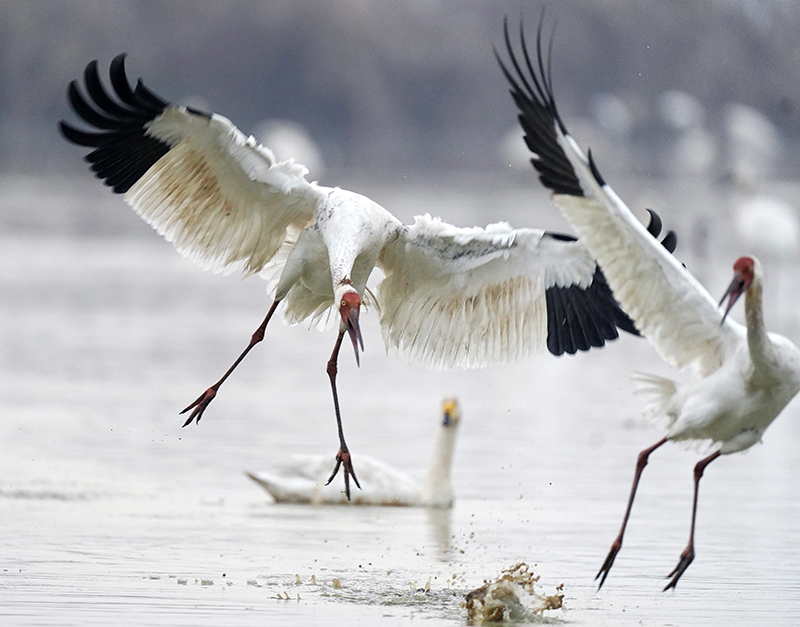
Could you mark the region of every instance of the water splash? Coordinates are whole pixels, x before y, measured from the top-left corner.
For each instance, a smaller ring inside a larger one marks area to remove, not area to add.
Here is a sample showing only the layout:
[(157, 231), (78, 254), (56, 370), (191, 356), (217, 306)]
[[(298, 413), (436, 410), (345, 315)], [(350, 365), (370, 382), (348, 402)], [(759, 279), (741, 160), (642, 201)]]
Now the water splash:
[(537, 593), (534, 588), (540, 577), (534, 574), (526, 563), (519, 563), (501, 572), (501, 576), (494, 582), (488, 582), (466, 595), (466, 605), (469, 625), (480, 625), (504, 623), (534, 623), (551, 622), (542, 615), (547, 610), (561, 609), (563, 601), (563, 584), (556, 587), (556, 593), (550, 596)]

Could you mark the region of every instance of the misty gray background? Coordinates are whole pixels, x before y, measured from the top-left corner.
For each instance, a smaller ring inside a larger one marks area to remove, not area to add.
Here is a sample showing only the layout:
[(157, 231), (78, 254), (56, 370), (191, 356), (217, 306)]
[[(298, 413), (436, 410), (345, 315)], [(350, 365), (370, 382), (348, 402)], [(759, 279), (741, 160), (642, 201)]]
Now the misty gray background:
[[(329, 172), (348, 170), (386, 172), (394, 176), (433, 175), (446, 170), (501, 171), (508, 166), (499, 155), (499, 141), (515, 123), (515, 111), (491, 50), (502, 43), (502, 18), (508, 13), (515, 30), (521, 14), (533, 35), (541, 7), (539, 2), (458, 0), (301, 0), (239, 1), (3, 0), (0, 4), (0, 173), (74, 173), (82, 168), (78, 151), (57, 136), (56, 121), (71, 115), (64, 98), (67, 82), (80, 76), (88, 60), (99, 59), (105, 76), (111, 58), (122, 50), (128, 53), (128, 72), (168, 100), (198, 104), (231, 119), (244, 133), (253, 133), (263, 119), (276, 118), (301, 122), (318, 144)], [(626, 139), (637, 156), (627, 165), (639, 174), (662, 175), (671, 168), (663, 152), (673, 138), (656, 115), (658, 97), (669, 89), (685, 90), (706, 107), (705, 126), (713, 133), (721, 132), (721, 107), (736, 101), (758, 108), (778, 127), (784, 142), (778, 176), (794, 176), (800, 167), (797, 145), (800, 134), (800, 5), (790, 0), (719, 0), (702, 2), (677, 0), (563, 0), (549, 3), (548, 29), (557, 18), (554, 70), (556, 93), (564, 118), (581, 142), (591, 144), (592, 136), (575, 130), (577, 120), (592, 117), (593, 98), (606, 92), (622, 98), (633, 117)], [(596, 154), (605, 173), (615, 169), (615, 159)], [(725, 174), (722, 160), (713, 172)]]

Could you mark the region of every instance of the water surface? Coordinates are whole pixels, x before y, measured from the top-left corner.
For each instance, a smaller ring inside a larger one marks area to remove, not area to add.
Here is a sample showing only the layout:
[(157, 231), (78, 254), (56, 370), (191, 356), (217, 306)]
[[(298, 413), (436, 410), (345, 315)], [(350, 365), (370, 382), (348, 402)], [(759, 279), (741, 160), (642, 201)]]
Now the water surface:
[[(339, 381), (346, 433), (354, 454), (370, 454), (423, 479), (444, 396), (458, 395), (464, 412), (453, 471), (458, 504), (448, 513), (421, 509), (279, 506), (244, 476), (293, 452), (336, 453), (337, 441), (325, 365), (336, 335), (275, 324), (214, 401), (199, 425), (182, 429), (178, 412), (216, 379), (247, 342), (269, 306), (262, 281), (202, 272), (152, 233), (107, 225), (101, 235), (80, 235), (97, 211), (129, 212), (121, 202), (43, 193), (26, 201), (43, 220), (50, 212), (64, 222), (54, 229), (15, 228), (0, 238), (0, 552), (0, 621), (10, 625), (107, 625), (115, 619), (130, 624), (264, 625), (278, 619), (297, 624), (403, 624), (464, 625), (463, 595), (517, 562), (530, 563), (547, 595), (564, 583), (565, 605), (548, 616), (575, 625), (794, 625), (800, 615), (800, 468), (798, 404), (793, 403), (767, 433), (764, 444), (713, 463), (702, 482), (696, 560), (673, 593), (660, 592), (688, 537), (694, 454), (671, 444), (651, 456), (623, 548), (601, 593), (593, 579), (618, 529), (637, 453), (660, 436), (641, 419), (629, 378), (631, 370), (669, 373), (646, 342), (629, 337), (592, 354), (556, 359), (548, 355), (483, 371), (430, 373), (385, 353), (374, 313), (363, 315), (366, 350), (358, 370), (349, 352), (342, 352)], [(482, 221), (472, 206), (452, 216), (464, 194), (444, 190), (436, 207), (418, 208), (418, 191), (383, 190), (381, 202), (433, 212), (466, 225)], [(712, 256), (701, 270), (713, 294), (725, 290), (731, 259)], [(793, 307), (786, 307), (781, 328), (797, 340)], [(784, 273), (780, 290), (796, 294), (796, 277)], [(526, 190), (513, 190), (503, 202), (516, 202)]]

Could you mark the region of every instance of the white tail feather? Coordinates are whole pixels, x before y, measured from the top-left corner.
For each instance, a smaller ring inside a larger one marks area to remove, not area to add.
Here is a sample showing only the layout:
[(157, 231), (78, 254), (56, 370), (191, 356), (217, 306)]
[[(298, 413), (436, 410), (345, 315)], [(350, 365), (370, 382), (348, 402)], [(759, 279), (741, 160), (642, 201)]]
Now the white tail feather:
[(673, 401), (677, 388), (676, 383), (671, 379), (641, 372), (634, 372), (631, 377), (635, 387), (634, 394), (644, 402), (644, 414), (653, 424), (662, 429), (667, 429), (676, 421), (677, 415)]

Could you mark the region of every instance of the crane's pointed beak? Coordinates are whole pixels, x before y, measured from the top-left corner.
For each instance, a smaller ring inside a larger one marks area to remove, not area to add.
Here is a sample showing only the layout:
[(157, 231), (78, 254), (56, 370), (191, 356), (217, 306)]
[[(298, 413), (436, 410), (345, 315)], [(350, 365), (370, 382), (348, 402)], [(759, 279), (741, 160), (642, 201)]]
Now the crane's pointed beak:
[(359, 350), (359, 344), (363, 352), (364, 346), (359, 324), (359, 313), (362, 302), (360, 297), (354, 289), (353, 291), (348, 291), (342, 295), (339, 305), (339, 311), (344, 329), (346, 329), (354, 348), (357, 366), (360, 366)]
[(722, 326), (728, 314), (742, 294), (745, 292), (746, 286), (746, 281), (739, 273), (735, 274), (733, 279), (720, 301), (719, 306), (721, 307), (726, 298), (729, 297), (729, 300), (721, 321), (720, 326)]
[(359, 307), (351, 307), (346, 312), (342, 312), (342, 316), (345, 326), (354, 348), (357, 365), (360, 366), (359, 350), (359, 344), (362, 351), (364, 350), (363, 340), (360, 329), (359, 320)]

